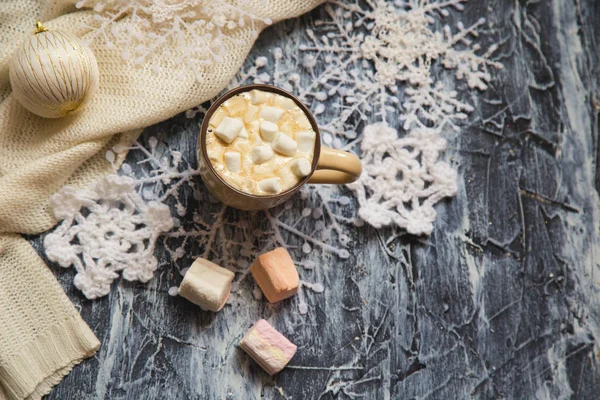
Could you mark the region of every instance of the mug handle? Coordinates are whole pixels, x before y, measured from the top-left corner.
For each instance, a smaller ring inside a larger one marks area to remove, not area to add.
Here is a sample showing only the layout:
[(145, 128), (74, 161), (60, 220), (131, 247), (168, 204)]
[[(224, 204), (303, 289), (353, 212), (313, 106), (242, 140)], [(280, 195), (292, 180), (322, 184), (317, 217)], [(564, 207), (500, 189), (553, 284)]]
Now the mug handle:
[(356, 181), (360, 176), (362, 172), (362, 164), (357, 156), (348, 152), (322, 147), (316, 169), (310, 178), (307, 183), (314, 184), (346, 184)]

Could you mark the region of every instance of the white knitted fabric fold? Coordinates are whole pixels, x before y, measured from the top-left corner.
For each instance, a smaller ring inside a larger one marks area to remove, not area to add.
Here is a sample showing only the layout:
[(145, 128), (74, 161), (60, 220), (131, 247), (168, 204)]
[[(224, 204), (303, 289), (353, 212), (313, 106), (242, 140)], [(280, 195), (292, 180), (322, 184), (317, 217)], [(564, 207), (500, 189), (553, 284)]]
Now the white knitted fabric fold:
[[(77, 363), (95, 353), (100, 344), (63, 292), (51, 273), (27, 242), (18, 233), (39, 233), (50, 229), (56, 222), (49, 207), (49, 197), (67, 184), (82, 188), (111, 170), (104, 156), (105, 151), (119, 141), (126, 144), (139, 134), (141, 128), (164, 120), (214, 97), (226, 86), (242, 64), (254, 41), (253, 29), (262, 30), (266, 24), (258, 21), (227, 31), (232, 40), (223, 42), (222, 60), (193, 72), (164, 54), (154, 57), (153, 62), (163, 66), (158, 72), (150, 66), (123, 62), (121, 45), (108, 46), (102, 41), (94, 40), (91, 45), (98, 61), (101, 76), (99, 88), (85, 109), (74, 115), (54, 120), (40, 118), (27, 111), (11, 95), (8, 73), (8, 62), (12, 53), (26, 35), (32, 35), (36, 19), (42, 20), (47, 28), (69, 32), (85, 39), (94, 20), (93, 10), (76, 10), (75, 1), (55, 0), (1, 0), (0, 5), (0, 322), (0, 399), (40, 399)], [(277, 21), (300, 15), (320, 4), (322, 0), (270, 0), (266, 2), (259, 0), (229, 0), (254, 11), (265, 20)], [(126, 16), (116, 24), (128, 22)], [(199, 8), (207, 1), (197, 2)]]

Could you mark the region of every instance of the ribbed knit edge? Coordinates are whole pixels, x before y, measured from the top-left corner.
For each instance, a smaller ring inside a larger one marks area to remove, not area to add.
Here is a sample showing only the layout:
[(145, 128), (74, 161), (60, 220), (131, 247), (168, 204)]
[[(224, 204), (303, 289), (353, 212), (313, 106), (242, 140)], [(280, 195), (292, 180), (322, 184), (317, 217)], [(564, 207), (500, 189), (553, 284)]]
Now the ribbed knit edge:
[(44, 396), (70, 372), (73, 367), (85, 359), (95, 355), (101, 344), (91, 330), (78, 314), (66, 319), (61, 323), (40, 334), (32, 341), (15, 350), (12, 356), (4, 361), (3, 365), (0, 365), (0, 374), (3, 388), (10, 400), (19, 399), (38, 400)]

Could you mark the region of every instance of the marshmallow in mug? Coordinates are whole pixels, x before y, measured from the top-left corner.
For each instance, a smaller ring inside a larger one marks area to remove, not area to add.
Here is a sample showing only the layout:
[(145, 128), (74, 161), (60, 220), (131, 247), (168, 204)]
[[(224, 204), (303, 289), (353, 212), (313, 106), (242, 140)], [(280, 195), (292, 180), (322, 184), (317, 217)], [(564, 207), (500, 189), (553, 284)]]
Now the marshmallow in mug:
[(259, 195), (273, 195), (289, 190), (312, 172), (316, 134), (306, 115), (292, 99), (276, 93), (258, 90), (252, 90), (235, 96), (225, 101), (211, 116), (206, 141), (207, 154), (214, 169), (225, 182), (237, 189), (250, 194)]

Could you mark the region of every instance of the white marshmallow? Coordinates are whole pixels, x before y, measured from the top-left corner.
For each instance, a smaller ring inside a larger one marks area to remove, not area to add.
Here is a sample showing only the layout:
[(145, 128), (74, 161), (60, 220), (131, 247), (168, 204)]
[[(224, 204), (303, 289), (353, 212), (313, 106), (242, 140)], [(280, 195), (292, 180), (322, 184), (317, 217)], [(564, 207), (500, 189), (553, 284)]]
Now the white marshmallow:
[(298, 179), (294, 173), (292, 173), (292, 172), (288, 166), (284, 166), (278, 170), (276, 174), (280, 177), (283, 183), (286, 187), (290, 187), (295, 185), (294, 184), (298, 181)]
[(277, 107), (267, 106), (263, 106), (260, 112), (259, 117), (272, 122), (277, 123), (283, 115), (285, 111), (284, 109)]
[(234, 116), (243, 115), (246, 111), (247, 105), (247, 101), (244, 97), (240, 96), (235, 96), (224, 102), (223, 106), (228, 112), (230, 116)]
[(272, 122), (268, 121), (264, 121), (260, 123), (260, 133), (262, 138), (266, 141), (272, 141), (275, 137), (278, 131), (278, 125)]
[(272, 168), (269, 167), (265, 165), (256, 165), (255, 167), (254, 165), (253, 171), (254, 175), (259, 175), (257, 176), (264, 175), (268, 175), (272, 174)]
[(299, 177), (303, 177), (307, 176), (311, 173), (312, 169), (312, 167), (308, 160), (307, 160), (303, 158), (298, 158), (300, 159), (293, 160), (290, 164), (290, 168), (293, 173), (297, 176)]
[(298, 144), (298, 150), (302, 152), (313, 152), (316, 138), (316, 133), (313, 131), (301, 131), (296, 133), (296, 140)]
[(302, 129), (311, 129), (311, 125), (309, 120), (305, 114), (305, 113), (300, 110), (300, 111), (294, 113), (294, 119), (298, 126)]
[(217, 127), (221, 122), (223, 118), (227, 116), (227, 113), (224, 108), (219, 107), (212, 115), (209, 122), (209, 126), (213, 127)]
[(240, 137), (240, 140), (236, 140), (230, 147), (230, 150), (236, 151), (242, 153), (240, 154), (245, 154), (249, 152), (252, 148), (253, 146), (250, 140), (242, 139)]
[(250, 93), (250, 99), (253, 104), (260, 104), (264, 103), (268, 101), (268, 95), (264, 91), (256, 90), (252, 90)]
[(279, 127), (279, 132), (280, 132), (284, 133), (293, 138), (296, 130), (294, 126), (295, 125), (293, 121), (288, 120), (278, 125)]
[(250, 156), (252, 160), (255, 164), (261, 164), (267, 161), (272, 159), (274, 157), (274, 153), (273, 149), (269, 146), (264, 145), (262, 146), (258, 146), (253, 148), (250, 152)]
[(218, 146), (213, 146), (209, 148), (208, 147), (207, 152), (209, 159), (214, 161), (218, 163), (222, 163), (223, 151), (222, 147)]
[(282, 188), (282, 186), (281, 179), (277, 177), (273, 178), (270, 178), (264, 179), (258, 182), (259, 187), (263, 192), (270, 193), (277, 193), (281, 192)]
[(251, 105), (249, 106), (248, 106), (243, 118), (246, 123), (250, 123), (255, 120), (257, 119), (257, 115), (259, 110), (259, 107)]
[(239, 138), (247, 139), (249, 138), (249, 134), (247, 130), (243, 127), (238, 135)]
[(290, 98), (284, 96), (278, 95), (275, 99), (275, 104), (287, 110), (292, 110), (293, 108), (297, 107), (296, 103)]
[(297, 143), (292, 139), (288, 136), (280, 132), (276, 137), (272, 144), (273, 149), (279, 153), (288, 156), (294, 156), (297, 150)]
[(259, 131), (259, 121), (256, 120), (249, 123), (249, 132), (253, 134), (258, 133)]
[(216, 312), (222, 309), (226, 302), (230, 293), (231, 283), (234, 277), (234, 273), (207, 260), (199, 258), (192, 265), (186, 273), (178, 291), (181, 296), (200, 306), (202, 309)]
[(241, 154), (238, 152), (233, 151), (229, 151), (224, 153), (224, 158), (227, 169), (231, 172), (237, 172), (240, 170), (241, 164)]
[(228, 117), (224, 117), (220, 124), (214, 131), (215, 135), (225, 142), (229, 143), (233, 142), (243, 128), (243, 123), (239, 120), (234, 118)]

